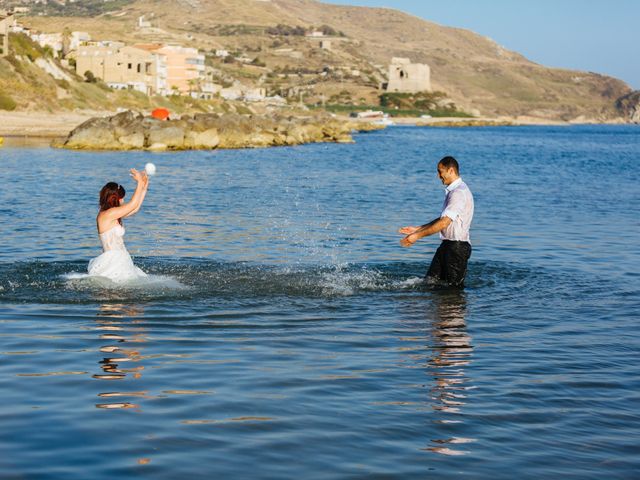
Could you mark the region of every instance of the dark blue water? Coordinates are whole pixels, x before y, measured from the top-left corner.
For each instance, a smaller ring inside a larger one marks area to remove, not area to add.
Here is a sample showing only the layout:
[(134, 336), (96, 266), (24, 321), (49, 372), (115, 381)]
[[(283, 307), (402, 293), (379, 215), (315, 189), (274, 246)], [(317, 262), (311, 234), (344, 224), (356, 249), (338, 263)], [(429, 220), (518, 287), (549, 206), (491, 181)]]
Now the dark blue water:
[[(454, 129), (395, 128), (357, 136), (355, 145), (314, 145), (292, 148), (162, 154), (72, 152), (42, 148), (0, 149), (0, 389), (0, 477), (88, 479), (137, 478), (514, 478), (639, 478), (640, 457), (640, 128), (627, 126)], [(448, 153), (457, 157), (476, 201), (470, 268), (465, 291), (430, 290), (420, 282), (439, 240), (426, 238), (410, 249), (400, 248), (397, 227), (426, 222), (438, 216), (444, 192), (435, 172), (437, 160)], [(160, 281), (126, 288), (65, 279), (66, 274), (85, 271), (89, 259), (101, 253), (95, 227), (97, 192), (107, 180), (117, 181), (134, 191), (126, 171), (152, 161), (159, 167), (141, 212), (127, 222), (127, 245), (136, 263)]]

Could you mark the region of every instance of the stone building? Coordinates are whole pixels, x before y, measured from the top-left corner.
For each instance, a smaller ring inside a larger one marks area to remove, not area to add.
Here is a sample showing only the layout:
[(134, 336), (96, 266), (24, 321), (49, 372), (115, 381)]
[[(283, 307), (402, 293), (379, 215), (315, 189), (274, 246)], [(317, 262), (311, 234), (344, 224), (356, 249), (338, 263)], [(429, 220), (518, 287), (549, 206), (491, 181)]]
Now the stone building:
[(386, 89), (388, 92), (413, 93), (424, 91), (431, 91), (430, 71), (430, 67), (425, 64), (411, 63), (410, 59), (394, 57), (391, 61), (389, 68), (389, 80)]

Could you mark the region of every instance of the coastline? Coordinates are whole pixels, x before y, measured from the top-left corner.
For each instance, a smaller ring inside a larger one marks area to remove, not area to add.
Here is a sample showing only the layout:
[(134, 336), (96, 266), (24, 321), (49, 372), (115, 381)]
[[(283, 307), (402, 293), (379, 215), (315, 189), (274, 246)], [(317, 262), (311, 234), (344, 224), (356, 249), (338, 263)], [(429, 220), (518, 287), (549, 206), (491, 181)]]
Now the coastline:
[(555, 120), (544, 118), (528, 116), (508, 117), (510, 116), (499, 116), (497, 117), (444, 117), (420, 118), (394, 118), (392, 119), (396, 125), (414, 126), (450, 126), (454, 127), (479, 126), (552, 126), (591, 125), (612, 125), (625, 124), (628, 123), (616, 120), (608, 121), (596, 121), (592, 119), (580, 119), (580, 121), (569, 121)]
[[(67, 136), (75, 127), (92, 118), (112, 116), (117, 112), (85, 110), (87, 111), (63, 112), (56, 113), (37, 111), (29, 111), (12, 112), (0, 111), (0, 136), (5, 138), (5, 144), (10, 143), (15, 144), (19, 139), (30, 138), (51, 140)], [(480, 117), (472, 118), (450, 117), (417, 118), (413, 117), (395, 117), (391, 120), (397, 125), (406, 126), (511, 126), (566, 126), (580, 124), (600, 124), (605, 125), (626, 123), (619, 121), (597, 122), (586, 119), (582, 122), (575, 122), (557, 121), (534, 117), (521, 116), (519, 117)], [(353, 121), (354, 119), (344, 116), (337, 116), (338, 120)], [(357, 123), (371, 123), (365, 121)], [(473, 125), (467, 125), (470, 121)]]

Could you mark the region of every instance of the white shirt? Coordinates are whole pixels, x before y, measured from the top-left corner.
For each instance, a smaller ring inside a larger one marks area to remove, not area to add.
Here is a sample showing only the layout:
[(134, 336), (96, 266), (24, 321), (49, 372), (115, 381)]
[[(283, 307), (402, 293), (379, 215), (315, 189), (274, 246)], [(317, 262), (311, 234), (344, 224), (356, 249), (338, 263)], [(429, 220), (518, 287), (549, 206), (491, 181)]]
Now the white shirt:
[(469, 230), (471, 225), (474, 211), (474, 202), (472, 194), (467, 185), (463, 182), (460, 177), (446, 187), (446, 194), (440, 218), (447, 217), (453, 220), (451, 224), (440, 232), (440, 238), (444, 240), (463, 241), (470, 242)]

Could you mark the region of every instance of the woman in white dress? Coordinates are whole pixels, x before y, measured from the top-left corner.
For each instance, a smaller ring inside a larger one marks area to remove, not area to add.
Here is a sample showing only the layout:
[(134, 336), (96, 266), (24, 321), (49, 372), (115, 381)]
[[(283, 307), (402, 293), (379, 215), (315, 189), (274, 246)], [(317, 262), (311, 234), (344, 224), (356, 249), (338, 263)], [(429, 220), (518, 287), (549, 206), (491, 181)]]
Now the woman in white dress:
[(148, 186), (148, 178), (145, 172), (140, 172), (135, 169), (131, 169), (130, 174), (138, 184), (130, 202), (124, 202), (125, 191), (122, 186), (114, 182), (109, 182), (101, 189), (99, 198), (100, 210), (97, 216), (97, 228), (103, 249), (103, 253), (89, 262), (88, 271), (90, 276), (106, 277), (116, 283), (120, 283), (148, 276), (141, 269), (135, 266), (128, 252), (125, 247), (123, 238), (125, 233), (122, 219), (133, 215), (140, 209), (146, 194)]

